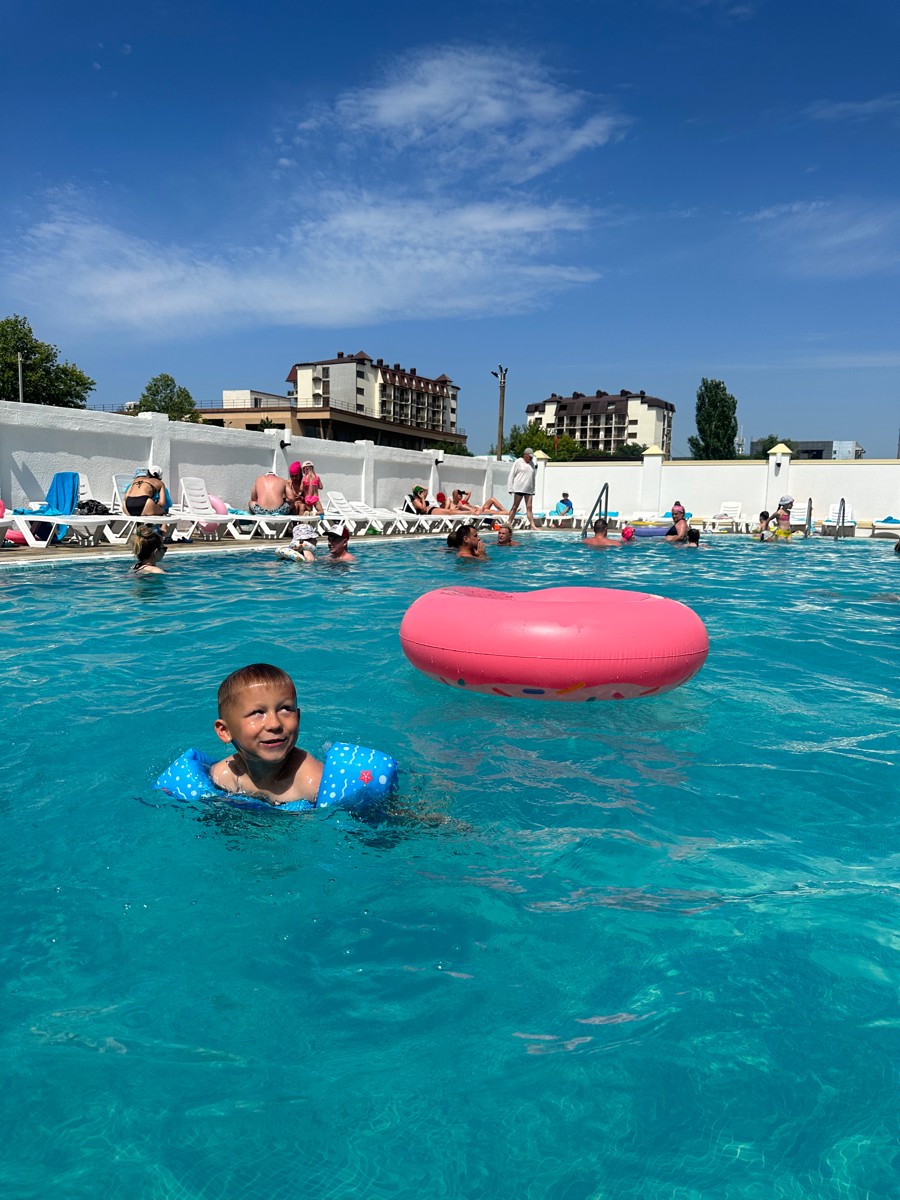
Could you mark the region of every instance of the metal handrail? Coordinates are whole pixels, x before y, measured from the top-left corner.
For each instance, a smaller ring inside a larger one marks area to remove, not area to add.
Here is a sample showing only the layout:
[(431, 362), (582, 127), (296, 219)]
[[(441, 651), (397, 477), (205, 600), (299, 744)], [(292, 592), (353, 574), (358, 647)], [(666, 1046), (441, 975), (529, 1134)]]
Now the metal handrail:
[(810, 536), (812, 529), (812, 515), (813, 507), (812, 498), (810, 497), (807, 502), (806, 517), (803, 533), (806, 538)]
[(845, 498), (841, 497), (838, 507), (837, 520), (834, 535), (835, 539), (843, 535), (842, 531), (846, 514), (846, 509)]
[(585, 539), (588, 535), (593, 523), (595, 517), (600, 509), (599, 515), (604, 520), (608, 519), (608, 506), (609, 484), (607, 481), (601, 489), (591, 511), (582, 528), (581, 534), (581, 538)]

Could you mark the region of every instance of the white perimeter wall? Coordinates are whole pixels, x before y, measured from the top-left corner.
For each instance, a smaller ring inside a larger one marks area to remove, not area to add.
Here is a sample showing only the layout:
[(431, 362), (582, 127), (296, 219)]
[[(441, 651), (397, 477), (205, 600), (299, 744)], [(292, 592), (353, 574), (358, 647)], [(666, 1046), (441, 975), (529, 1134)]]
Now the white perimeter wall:
[[(448, 455), (439, 463), (434, 453), (376, 447), (370, 442), (346, 443), (299, 437), (283, 448), (284, 430), (252, 432), (170, 421), (159, 413), (131, 416), (0, 402), (0, 496), (9, 507), (43, 499), (55, 471), (72, 470), (88, 476), (95, 498), (109, 503), (113, 476), (156, 462), (176, 500), (181, 476), (202, 476), (211, 492), (236, 508), (246, 507), (254, 478), (272, 468), (286, 477), (290, 461), (312, 459), (326, 489), (381, 507), (399, 507), (414, 484), (423, 483), (432, 494), (462, 486), (478, 501), (492, 494), (504, 504), (510, 501), (506, 486), (510, 463)], [(900, 460), (797, 461), (778, 455), (765, 460), (667, 462), (653, 454), (642, 460), (592, 463), (541, 463), (538, 474), (535, 509), (546, 512), (567, 490), (576, 509), (590, 510), (604, 482), (609, 484), (609, 508), (624, 515), (643, 510), (663, 512), (678, 498), (697, 516), (713, 516), (725, 501), (740, 501), (745, 514), (754, 518), (762, 508), (773, 510), (781, 493), (794, 494), (799, 512), (812, 496), (815, 516), (821, 521), (832, 504), (845, 497), (857, 520), (877, 520), (890, 514), (900, 518)]]

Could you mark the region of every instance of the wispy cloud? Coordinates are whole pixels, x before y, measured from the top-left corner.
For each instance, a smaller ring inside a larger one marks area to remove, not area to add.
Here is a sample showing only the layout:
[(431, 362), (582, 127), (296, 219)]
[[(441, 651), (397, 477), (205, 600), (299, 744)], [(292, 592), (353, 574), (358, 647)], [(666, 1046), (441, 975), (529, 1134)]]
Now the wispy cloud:
[(780, 269), (796, 277), (814, 279), (849, 279), (878, 274), (894, 274), (900, 269), (900, 205), (885, 203), (823, 200), (785, 204), (765, 208), (746, 216), (744, 220), (752, 226), (760, 244), (770, 252)]
[(182, 237), (147, 239), (132, 222), (118, 222), (72, 193), (52, 197), (44, 217), (23, 230), (0, 278), (0, 297), (32, 311), (52, 312), (60, 325), (126, 329), (156, 333), (193, 333), (200, 327), (247, 327), (259, 324), (335, 326), (387, 320), (508, 313), (545, 305), (556, 292), (597, 279), (595, 271), (563, 261), (587, 230), (623, 224), (628, 214), (596, 211), (570, 201), (550, 170), (622, 136), (628, 119), (594, 95), (563, 86), (536, 58), (506, 49), (447, 47), (425, 50), (400, 72), (389, 63), (382, 81), (348, 91), (292, 123), (290, 134), (277, 137), (270, 173), (282, 181), (264, 205), (256, 205), (250, 222), (222, 214), (240, 233), (238, 240), (187, 244)]
[(437, 206), (419, 201), (386, 201), (362, 193), (322, 195), (319, 209), (288, 228), (271, 248), (265, 250), (159, 244), (117, 229), (76, 205), (64, 204), (25, 234), (26, 252), (7, 262), (6, 287), (30, 311), (40, 310), (67, 327), (125, 329), (162, 334), (192, 334), (203, 328), (266, 323), (326, 327), (412, 317), (469, 316), (515, 311), (540, 305), (559, 290), (597, 277), (591, 271), (552, 262), (552, 248), (557, 238), (586, 229), (591, 213), (562, 203), (490, 202)]
[(826, 122), (860, 123), (886, 117), (895, 121), (900, 120), (900, 93), (891, 93), (863, 101), (818, 101), (806, 107), (803, 115), (812, 120)]
[(497, 179), (518, 184), (538, 177), (581, 153), (601, 147), (622, 137), (631, 120), (599, 96), (562, 86), (535, 57), (506, 48), (452, 47), (432, 49), (419, 56), (410, 70), (407, 58), (402, 70), (390, 64), (381, 83), (343, 93), (334, 104), (296, 122), (295, 131), (302, 141), (318, 131), (359, 143), (376, 140), (381, 150), (398, 157), (414, 153), (418, 168), (427, 164), (452, 173), (493, 171)]

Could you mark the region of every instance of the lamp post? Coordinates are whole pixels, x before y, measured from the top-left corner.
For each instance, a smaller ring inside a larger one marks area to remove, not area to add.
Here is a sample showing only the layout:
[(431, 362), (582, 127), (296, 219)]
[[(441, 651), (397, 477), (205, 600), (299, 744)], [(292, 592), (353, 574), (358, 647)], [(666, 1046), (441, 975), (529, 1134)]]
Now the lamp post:
[(21, 351), (17, 352), (18, 374), (18, 385), (19, 401), (21, 404), (24, 400), (23, 379), (23, 355)]
[(499, 404), (497, 449), (496, 456), (498, 462), (502, 459), (502, 447), (504, 432), (504, 417), (505, 395), (507, 368), (500, 365), (497, 371), (490, 372), (499, 382)]

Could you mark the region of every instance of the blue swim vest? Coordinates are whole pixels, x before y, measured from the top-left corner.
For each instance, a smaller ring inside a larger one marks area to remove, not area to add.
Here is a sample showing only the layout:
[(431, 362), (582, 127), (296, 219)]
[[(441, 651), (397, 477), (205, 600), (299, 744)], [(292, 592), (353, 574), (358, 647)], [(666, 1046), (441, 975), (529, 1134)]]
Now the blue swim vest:
[(333, 743), (326, 754), (321, 781), (315, 804), (305, 800), (288, 801), (277, 806), (253, 797), (229, 793), (217, 787), (211, 779), (210, 770), (216, 760), (196, 749), (189, 749), (160, 775), (154, 786), (177, 798), (190, 801), (217, 798), (226, 799), (240, 807), (273, 811), (298, 812), (333, 806), (359, 807), (392, 797), (398, 785), (398, 765), (392, 757), (379, 751), (346, 743)]

